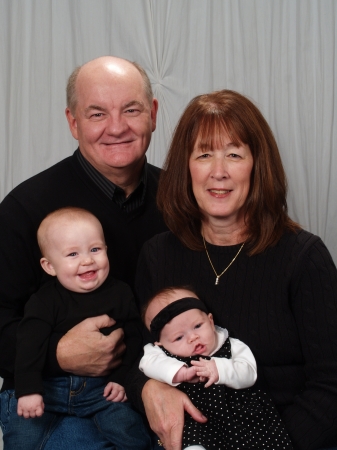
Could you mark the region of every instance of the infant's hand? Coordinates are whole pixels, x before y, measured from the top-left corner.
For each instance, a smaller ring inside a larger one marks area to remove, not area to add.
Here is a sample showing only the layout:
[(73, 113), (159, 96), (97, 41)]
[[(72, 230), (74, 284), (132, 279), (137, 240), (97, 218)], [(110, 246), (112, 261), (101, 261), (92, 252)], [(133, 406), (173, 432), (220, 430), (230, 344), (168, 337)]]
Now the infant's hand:
[(172, 381), (174, 383), (179, 383), (186, 382), (195, 383), (199, 382), (199, 378), (196, 374), (196, 370), (194, 367), (190, 367), (182, 366), (175, 375)]
[(104, 390), (103, 396), (106, 397), (106, 400), (114, 402), (124, 402), (128, 399), (127, 398), (124, 387), (114, 382), (109, 382), (106, 386)]
[(200, 357), (199, 361), (191, 361), (191, 364), (195, 367), (197, 376), (200, 377), (200, 381), (202, 381), (206, 379), (208, 379), (208, 381), (205, 385), (205, 387), (208, 387), (219, 380), (219, 376), (216, 364), (214, 360), (208, 360), (201, 358)]
[(30, 394), (32, 395), (27, 395), (19, 398), (18, 401), (17, 414), (20, 416), (24, 416), (24, 418), (33, 418), (42, 416), (44, 411), (44, 406), (43, 397), (39, 394)]

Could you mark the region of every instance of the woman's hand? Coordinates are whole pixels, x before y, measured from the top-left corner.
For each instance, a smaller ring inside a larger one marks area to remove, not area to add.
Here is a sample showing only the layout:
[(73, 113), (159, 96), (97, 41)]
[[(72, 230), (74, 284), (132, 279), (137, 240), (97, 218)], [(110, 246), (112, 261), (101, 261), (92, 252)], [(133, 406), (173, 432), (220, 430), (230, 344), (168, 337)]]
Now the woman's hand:
[(182, 446), (182, 436), (184, 421), (184, 411), (188, 412), (197, 422), (205, 423), (207, 419), (192, 403), (186, 394), (173, 387), (155, 380), (150, 379), (144, 386), (142, 393), (142, 397), (147, 417), (151, 428), (159, 437), (164, 446), (165, 450), (181, 450)]
[(65, 371), (81, 376), (103, 376), (107, 374), (121, 363), (121, 356), (125, 350), (125, 345), (123, 341), (124, 333), (121, 328), (116, 329), (106, 336), (101, 333), (100, 329), (111, 326), (115, 324), (115, 320), (106, 315), (86, 319), (68, 331), (59, 341), (56, 354), (59, 365)]

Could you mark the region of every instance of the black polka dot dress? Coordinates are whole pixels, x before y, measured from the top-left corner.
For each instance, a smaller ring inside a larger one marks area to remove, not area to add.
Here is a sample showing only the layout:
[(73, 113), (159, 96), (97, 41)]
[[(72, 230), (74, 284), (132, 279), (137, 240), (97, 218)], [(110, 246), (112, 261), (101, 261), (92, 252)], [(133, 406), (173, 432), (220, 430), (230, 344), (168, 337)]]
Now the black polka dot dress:
[[(202, 445), (206, 450), (241, 449), (293, 449), (291, 442), (274, 405), (265, 393), (253, 387), (245, 389), (233, 389), (223, 385), (215, 385), (205, 388), (203, 383), (182, 383), (177, 387), (187, 394), (194, 404), (208, 419), (207, 423), (201, 424), (193, 420), (189, 414), (185, 413), (185, 423), (183, 433), (183, 448), (193, 445)], [(231, 344), (228, 337), (222, 347), (212, 356), (216, 357), (231, 358)], [(167, 355), (184, 362), (189, 366), (192, 359), (198, 360), (200, 356), (186, 358), (173, 355), (161, 347)], [(211, 357), (201, 356), (207, 360)]]

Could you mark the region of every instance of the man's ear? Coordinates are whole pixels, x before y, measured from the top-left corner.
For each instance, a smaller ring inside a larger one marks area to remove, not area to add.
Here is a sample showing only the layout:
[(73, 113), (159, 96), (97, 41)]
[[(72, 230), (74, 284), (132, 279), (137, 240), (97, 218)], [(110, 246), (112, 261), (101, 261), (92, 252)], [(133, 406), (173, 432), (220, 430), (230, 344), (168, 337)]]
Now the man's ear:
[(158, 110), (158, 103), (157, 99), (154, 98), (152, 101), (151, 112), (152, 128), (152, 132), (155, 131), (156, 127), (157, 114)]
[(56, 273), (54, 268), (50, 262), (44, 257), (43, 256), (40, 260), (40, 263), (44, 271), (50, 275), (55, 276), (56, 276)]
[(68, 107), (65, 110), (66, 117), (68, 122), (69, 128), (73, 137), (77, 140), (78, 140), (77, 124), (77, 120), (76, 119), (73, 115)]

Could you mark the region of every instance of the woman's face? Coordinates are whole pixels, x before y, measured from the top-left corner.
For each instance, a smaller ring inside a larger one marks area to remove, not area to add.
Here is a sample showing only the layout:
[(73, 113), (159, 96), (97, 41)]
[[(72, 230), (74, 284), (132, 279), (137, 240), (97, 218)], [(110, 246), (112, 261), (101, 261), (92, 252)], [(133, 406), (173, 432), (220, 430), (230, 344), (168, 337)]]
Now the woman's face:
[(220, 139), (222, 143), (214, 148), (207, 149), (200, 146), (200, 140), (197, 140), (189, 160), (189, 166), (192, 182), (192, 189), (198, 205), (206, 220), (214, 218), (229, 220), (231, 224), (236, 223), (241, 224), (243, 219), (243, 207), (247, 198), (250, 186), (250, 178), (253, 165), (253, 158), (248, 145), (242, 144), (235, 146), (227, 134)]

